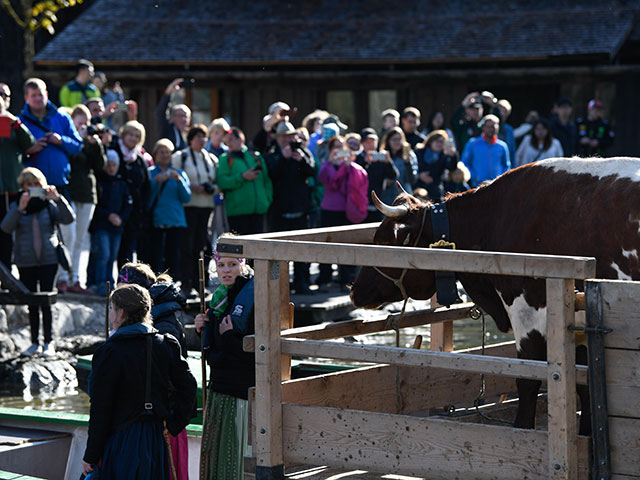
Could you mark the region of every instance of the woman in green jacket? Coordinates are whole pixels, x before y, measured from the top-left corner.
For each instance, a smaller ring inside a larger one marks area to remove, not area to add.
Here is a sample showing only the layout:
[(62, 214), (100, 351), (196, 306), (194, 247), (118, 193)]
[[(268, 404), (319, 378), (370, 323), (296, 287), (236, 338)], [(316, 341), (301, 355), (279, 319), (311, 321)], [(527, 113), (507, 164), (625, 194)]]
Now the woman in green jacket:
[(259, 233), (264, 232), (264, 217), (270, 206), (273, 198), (273, 189), (264, 160), (258, 152), (250, 152), (245, 145), (245, 134), (238, 128), (233, 126), (225, 141), (230, 150), (221, 156), (218, 169), (218, 184), (224, 194), (226, 210), (231, 231), (241, 235)]

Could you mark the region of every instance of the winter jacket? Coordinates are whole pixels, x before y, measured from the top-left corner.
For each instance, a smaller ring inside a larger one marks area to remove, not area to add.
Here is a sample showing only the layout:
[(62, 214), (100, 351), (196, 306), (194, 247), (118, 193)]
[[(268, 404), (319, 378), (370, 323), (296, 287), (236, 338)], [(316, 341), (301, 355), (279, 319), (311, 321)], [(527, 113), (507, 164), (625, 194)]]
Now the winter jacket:
[(547, 150), (541, 150), (540, 148), (536, 148), (531, 145), (531, 134), (525, 136), (516, 153), (516, 166), (524, 165), (532, 162), (549, 158), (555, 158), (564, 156), (561, 144), (557, 139), (553, 138), (551, 145)]
[(512, 168), (507, 145), (502, 141), (498, 139), (489, 144), (482, 135), (469, 141), (463, 152), (461, 160), (469, 170), (471, 174), (471, 183), (474, 187), (479, 185), (486, 180), (492, 180)]
[(324, 185), (324, 194), (321, 205), (322, 210), (335, 211), (345, 211), (347, 192), (347, 186), (346, 181), (347, 177), (345, 174), (348, 167), (345, 162), (338, 166), (328, 161), (322, 164), (318, 177), (320, 182)]
[(516, 145), (515, 140), (514, 129), (510, 124), (502, 123), (500, 127), (498, 134), (498, 138), (505, 142), (507, 144), (511, 161), (514, 163), (516, 152)]
[(294, 213), (309, 213), (311, 209), (311, 187), (308, 179), (315, 176), (315, 161), (311, 153), (304, 148), (302, 158), (299, 162), (292, 158), (284, 158), (279, 147), (276, 143), (270, 150), (265, 159), (273, 186), (273, 206), (275, 215)]
[[(204, 149), (200, 152), (195, 152), (190, 148), (173, 153), (172, 160), (172, 167), (178, 170), (182, 170), (186, 174), (189, 184), (193, 184), (202, 185), (208, 182), (217, 194), (218, 188), (216, 184), (216, 172), (218, 168), (218, 158)], [(191, 192), (191, 197), (184, 207), (212, 208), (213, 204), (213, 192), (209, 193), (205, 192), (201, 193)]]
[(578, 134), (576, 124), (572, 122), (568, 122), (567, 125), (562, 125), (557, 115), (554, 115), (551, 119), (550, 124), (553, 137), (560, 141), (564, 155), (568, 157), (571, 157), (577, 154), (578, 142)]
[(20, 189), (16, 179), (24, 167), (22, 163), (24, 152), (32, 146), (35, 141), (33, 136), (25, 125), (19, 119), (12, 124), (9, 137), (4, 138), (0, 138), (0, 193), (17, 193)]
[[(69, 157), (79, 153), (82, 146), (82, 141), (69, 115), (65, 113), (59, 113), (52, 102), (48, 100), (45, 118), (40, 121), (30, 112), (29, 105), (25, 104), (20, 117), (36, 140), (44, 137), (47, 132), (59, 133), (63, 143), (59, 146), (50, 143), (40, 152), (31, 155), (22, 162), (25, 167), (30, 166), (38, 168), (45, 176), (49, 184), (57, 186), (67, 185), (70, 171)], [(37, 126), (42, 125), (45, 130)]]
[[(273, 200), (273, 188), (266, 165), (261, 155), (257, 152), (252, 153), (244, 145), (240, 152), (226, 152), (220, 159), (217, 178), (219, 186), (224, 193), (227, 216), (258, 214), (266, 213)], [(260, 174), (254, 181), (247, 181), (241, 176), (244, 172), (259, 165), (261, 167)]]
[(248, 389), (255, 385), (255, 355), (251, 352), (245, 352), (242, 345), (244, 336), (254, 334), (255, 330), (254, 321), (254, 305), (243, 305), (243, 308), (250, 308), (248, 325), (243, 329), (235, 327), (220, 335), (219, 326), (223, 319), (238, 308), (234, 302), (239, 294), (248, 284), (253, 282), (253, 276), (238, 276), (234, 284), (228, 291), (228, 305), (222, 315), (216, 316), (211, 308), (206, 312), (209, 320), (204, 332), (204, 350), (207, 361), (211, 368), (211, 372), (209, 388), (213, 391), (244, 399), (248, 399)]
[[(99, 230), (106, 230), (112, 232), (122, 232), (126, 223), (130, 216), (132, 209), (132, 200), (126, 183), (121, 179), (119, 175), (110, 176), (105, 173), (100, 173), (98, 179), (98, 201), (88, 231), (92, 233)], [(117, 214), (122, 220), (120, 225), (116, 226), (111, 223), (108, 218), (113, 213)]]
[(149, 201), (149, 209), (155, 201), (156, 202), (153, 214), (152, 222), (154, 227), (186, 227), (187, 225), (184, 209), (184, 204), (188, 203), (192, 196), (189, 180), (185, 172), (181, 170), (176, 170), (181, 178), (178, 180), (171, 178), (161, 183), (154, 180), (157, 175), (163, 171), (156, 165), (149, 169), (151, 189), (151, 193)]
[(425, 188), (430, 198), (435, 202), (440, 202), (444, 195), (443, 175), (446, 169), (450, 171), (455, 169), (458, 161), (456, 156), (448, 156), (441, 152), (433, 152), (430, 148), (417, 150), (416, 153), (418, 160), (418, 173), (427, 172), (433, 180), (430, 184), (425, 183), (418, 179), (414, 186), (416, 188)]
[[(18, 267), (28, 267), (57, 264), (58, 260), (56, 250), (58, 242), (54, 227), (55, 223), (68, 225), (75, 220), (75, 215), (64, 197), (60, 195), (59, 201), (53, 202), (36, 198), (31, 199), (26, 211), (19, 212), (17, 202), (12, 203), (9, 210), (0, 225), (1, 230), (8, 234), (15, 232), (13, 252), (14, 262)], [(33, 230), (33, 219), (36, 215), (41, 232), (42, 246), (40, 257), (38, 260), (34, 247)], [(33, 213), (26, 213), (33, 210)]]
[(105, 149), (99, 139), (94, 143), (91, 143), (85, 140), (81, 151), (70, 158), (71, 171), (69, 178), (69, 190), (72, 201), (82, 203), (97, 204), (96, 178), (94, 172), (102, 172), (106, 161)]
[[(599, 119), (591, 121), (586, 118), (578, 118), (576, 123), (578, 138), (578, 146), (579, 156), (583, 157), (598, 156), (603, 156), (607, 148), (613, 144), (614, 138), (614, 133), (611, 129), (609, 122), (603, 119)], [(598, 140), (598, 146), (594, 148), (589, 145), (584, 145), (580, 144), (580, 139), (585, 138)]]
[(123, 155), (117, 143), (115, 149), (120, 158), (120, 164), (118, 173), (128, 186), (132, 201), (132, 207), (128, 224), (139, 227), (143, 221), (148, 209), (148, 205), (150, 193), (150, 184), (148, 168), (147, 164), (142, 156), (138, 155), (133, 162), (125, 162)]
[[(368, 175), (369, 183), (369, 191), (373, 190), (379, 198), (381, 198), (385, 183), (392, 183), (398, 176), (398, 171), (393, 162), (379, 161), (373, 161), (369, 163), (366, 160), (366, 152), (361, 152), (356, 158), (356, 162), (365, 169)], [(370, 192), (369, 195), (369, 211), (378, 211), (375, 207)]]
[[(392, 160), (398, 172), (398, 176), (397, 180), (408, 193), (412, 193), (414, 184), (418, 173), (418, 162), (415, 154), (412, 150), (408, 152), (409, 160), (408, 162), (401, 156), (392, 157)], [(385, 203), (392, 204), (399, 193), (394, 182), (389, 184), (387, 188), (382, 193), (382, 197), (379, 198)]]
[(149, 291), (153, 304), (151, 311), (151, 315), (153, 319), (154, 326), (161, 334), (170, 334), (177, 339), (181, 349), (181, 353), (184, 358), (187, 359), (187, 351), (186, 338), (183, 324), (182, 315), (183, 310), (186, 306), (186, 298), (181, 291), (179, 287), (172, 283), (158, 282), (150, 287)]
[(59, 102), (61, 106), (72, 108), (78, 104), (85, 104), (86, 100), (90, 98), (100, 98), (101, 96), (100, 92), (95, 85), (90, 82), (86, 85), (82, 85), (75, 79), (66, 84), (60, 89), (59, 96)]
[(147, 336), (151, 334), (152, 344), (151, 398), (153, 419), (165, 420), (170, 433), (175, 436), (189, 423), (196, 398), (196, 382), (185, 359), (181, 356), (178, 341), (170, 335), (162, 335), (146, 324), (139, 323), (120, 328), (96, 350), (92, 362), (92, 372), (89, 379), (89, 391), (91, 403), (87, 445), (83, 461), (96, 465), (102, 456), (107, 439), (117, 431), (136, 421), (144, 419), (147, 361)]

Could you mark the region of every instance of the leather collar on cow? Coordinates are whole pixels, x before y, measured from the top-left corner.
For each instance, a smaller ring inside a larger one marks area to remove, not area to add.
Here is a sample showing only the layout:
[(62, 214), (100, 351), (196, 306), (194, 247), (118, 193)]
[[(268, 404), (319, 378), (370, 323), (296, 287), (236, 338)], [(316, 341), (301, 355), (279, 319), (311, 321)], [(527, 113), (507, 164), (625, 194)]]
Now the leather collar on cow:
[[(436, 248), (455, 249), (455, 244), (450, 241), (450, 232), (449, 217), (445, 201), (434, 205), (430, 208), (432, 228), (434, 243), (429, 244), (429, 248)], [(451, 304), (460, 302), (457, 291), (455, 272), (438, 271), (434, 271), (436, 287), (436, 297), (439, 304), (449, 307)]]

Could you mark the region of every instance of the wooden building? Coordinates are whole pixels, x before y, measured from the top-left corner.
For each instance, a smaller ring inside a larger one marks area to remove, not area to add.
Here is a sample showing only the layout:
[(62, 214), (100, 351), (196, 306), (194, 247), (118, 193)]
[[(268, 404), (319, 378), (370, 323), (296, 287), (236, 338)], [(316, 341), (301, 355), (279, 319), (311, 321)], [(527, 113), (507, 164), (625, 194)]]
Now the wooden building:
[(534, 3), (499, 0), (483, 6), (469, 0), (392, 2), (377, 0), (340, 2), (333, 0), (289, 2), (252, 2), (176, 0), (133, 2), (126, 0), (96, 0), (36, 55), (36, 68), (55, 90), (70, 79), (77, 58), (89, 58), (113, 80), (120, 80), (127, 96), (140, 102), (140, 120), (147, 126), (149, 143), (157, 138), (153, 117), (157, 100), (173, 77), (194, 77), (196, 87), (186, 92), (186, 101), (194, 111), (194, 121), (207, 123), (212, 117), (223, 116), (246, 130), (249, 138), (259, 129), (268, 105), (279, 99), (299, 108), (296, 123), (315, 108), (325, 108), (339, 115), (353, 130), (380, 125), (379, 112), (386, 108), (418, 107), (426, 118), (436, 108), (450, 116), (468, 91), (487, 90), (510, 101), (515, 108), (509, 123), (519, 125), (530, 109), (548, 117), (554, 100), (563, 95), (573, 100), (575, 116), (585, 115), (588, 100), (600, 98), (616, 133), (616, 142), (608, 153), (640, 156), (640, 139), (635, 122), (640, 108), (640, 1), (632, 0), (595, 1), (543, 0)]

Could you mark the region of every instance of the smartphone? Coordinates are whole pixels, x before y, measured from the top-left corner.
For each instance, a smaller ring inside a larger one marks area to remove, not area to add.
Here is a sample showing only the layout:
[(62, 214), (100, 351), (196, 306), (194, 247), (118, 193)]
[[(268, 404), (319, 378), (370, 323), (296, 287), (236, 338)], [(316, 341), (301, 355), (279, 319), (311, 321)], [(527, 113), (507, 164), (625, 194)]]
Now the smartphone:
[(121, 102), (119, 103), (118, 103), (116, 107), (116, 111), (124, 112), (128, 111), (128, 107), (126, 103)]
[(187, 78), (181, 82), (179, 86), (186, 89), (193, 88), (195, 85), (195, 79), (193, 78)]
[(8, 117), (0, 117), (0, 138), (9, 138), (11, 135), (11, 124), (14, 122)]
[(385, 161), (386, 159), (386, 154), (381, 152), (375, 152), (373, 153), (372, 154), (372, 161)]
[(30, 187), (28, 188), (29, 194), (29, 196), (33, 198), (44, 198), (46, 194), (45, 189), (41, 187)]
[(337, 159), (341, 158), (346, 160), (347, 158), (351, 158), (351, 151), (345, 150), (341, 150), (335, 154), (335, 158)]

